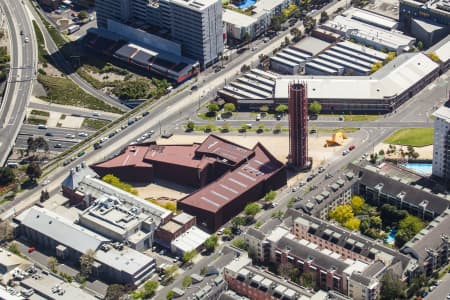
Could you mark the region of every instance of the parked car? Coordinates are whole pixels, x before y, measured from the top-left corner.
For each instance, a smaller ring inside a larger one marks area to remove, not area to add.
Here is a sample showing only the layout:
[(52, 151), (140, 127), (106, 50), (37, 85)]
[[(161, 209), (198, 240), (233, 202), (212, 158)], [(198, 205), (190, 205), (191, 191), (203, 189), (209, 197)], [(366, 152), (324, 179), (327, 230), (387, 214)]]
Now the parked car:
[(350, 151), (354, 150), (356, 146), (354, 145), (350, 145), (352, 146), (349, 146), (348, 150)]
[(54, 147), (55, 148), (62, 148), (62, 144), (58, 143), (59, 144), (55, 144)]
[(35, 251), (37, 249), (33, 246), (32, 246), (28, 248), (28, 253), (31, 253)]
[(46, 131), (45, 136), (53, 136), (53, 133), (51, 132), (47, 132)]
[(344, 150), (342, 154), (344, 156), (346, 156), (349, 152), (349, 150)]

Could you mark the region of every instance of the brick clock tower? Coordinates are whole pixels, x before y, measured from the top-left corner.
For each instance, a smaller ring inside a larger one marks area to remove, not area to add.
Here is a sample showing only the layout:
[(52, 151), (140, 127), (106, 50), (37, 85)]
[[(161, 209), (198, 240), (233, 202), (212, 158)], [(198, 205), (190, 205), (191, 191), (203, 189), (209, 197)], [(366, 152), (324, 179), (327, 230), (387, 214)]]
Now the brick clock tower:
[(289, 98), (288, 102), (289, 116), (289, 163), (296, 168), (303, 169), (308, 167), (308, 110), (307, 87), (306, 83), (302, 82), (291, 82), (289, 85)]

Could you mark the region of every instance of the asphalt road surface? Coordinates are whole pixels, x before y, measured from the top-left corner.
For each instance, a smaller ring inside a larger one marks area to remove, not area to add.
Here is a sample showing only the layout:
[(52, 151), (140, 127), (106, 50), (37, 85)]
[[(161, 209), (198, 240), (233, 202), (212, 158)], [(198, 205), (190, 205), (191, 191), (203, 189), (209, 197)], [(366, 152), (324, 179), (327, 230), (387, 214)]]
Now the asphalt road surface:
[[(14, 145), (15, 140), (25, 115), (25, 111), (32, 88), (37, 63), (36, 44), (34, 32), (22, 1), (12, 0), (0, 0), (2, 12), (6, 17), (9, 28), (9, 35), (11, 42), (11, 47), (10, 51), (11, 55), (10, 70), (7, 86), (0, 110), (0, 165), (4, 165)], [(26, 43), (25, 39), (29, 40)]]

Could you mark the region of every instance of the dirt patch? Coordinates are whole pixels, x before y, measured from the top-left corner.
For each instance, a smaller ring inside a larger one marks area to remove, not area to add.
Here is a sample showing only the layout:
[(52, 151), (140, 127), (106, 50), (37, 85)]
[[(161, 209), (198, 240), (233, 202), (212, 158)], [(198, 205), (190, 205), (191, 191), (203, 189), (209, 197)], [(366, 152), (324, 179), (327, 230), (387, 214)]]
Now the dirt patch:
[[(401, 152), (402, 149), (404, 153), (408, 153), (407, 146), (401, 146), (397, 145), (396, 147), (396, 151), (394, 153), (388, 154), (387, 155), (387, 150), (389, 150), (389, 144), (383, 143), (379, 143), (381, 144), (376, 145), (374, 149), (374, 150), (377, 154), (381, 150), (385, 151), (385, 156), (386, 158), (395, 159), (402, 159)], [(432, 160), (433, 156), (433, 145), (428, 145), (430, 146), (418, 147), (414, 147), (415, 153), (416, 151), (419, 155), (418, 159), (421, 159)]]
[(125, 77), (126, 76), (120, 75), (118, 74), (113, 72), (101, 73), (94, 72), (90, 70), (86, 70), (90, 76), (91, 76), (95, 79), (101, 82), (112, 83), (115, 81), (123, 81)]

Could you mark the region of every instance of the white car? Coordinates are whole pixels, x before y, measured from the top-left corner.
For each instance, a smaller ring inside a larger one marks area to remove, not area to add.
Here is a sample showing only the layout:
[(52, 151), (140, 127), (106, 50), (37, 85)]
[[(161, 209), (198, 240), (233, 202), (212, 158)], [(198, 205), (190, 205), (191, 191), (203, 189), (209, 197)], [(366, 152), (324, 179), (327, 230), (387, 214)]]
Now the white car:
[(26, 44), (27, 43), (29, 42), (29, 38), (27, 37), (26, 36), (24, 40)]
[(75, 138), (75, 136), (76, 135), (72, 134), (69, 133), (65, 135), (66, 138), (70, 138), (71, 139)]
[(83, 132), (82, 132), (78, 134), (80, 137), (86, 137), (89, 135), (87, 133)]
[(100, 143), (102, 143), (108, 140), (108, 137), (103, 137), (100, 139)]

